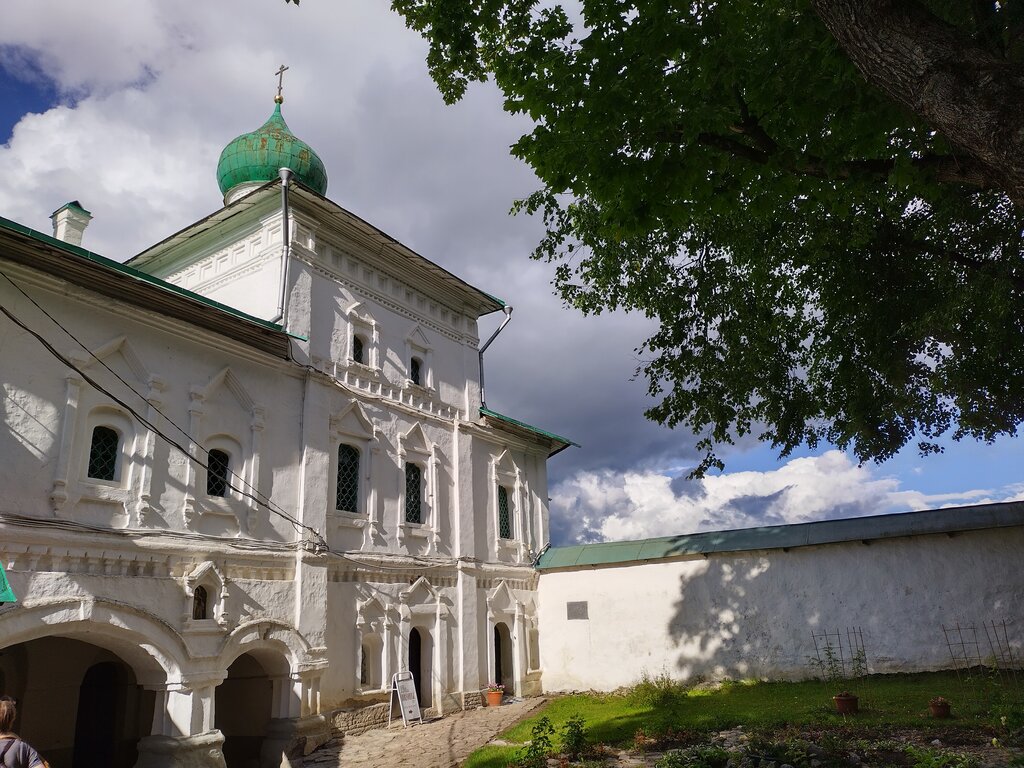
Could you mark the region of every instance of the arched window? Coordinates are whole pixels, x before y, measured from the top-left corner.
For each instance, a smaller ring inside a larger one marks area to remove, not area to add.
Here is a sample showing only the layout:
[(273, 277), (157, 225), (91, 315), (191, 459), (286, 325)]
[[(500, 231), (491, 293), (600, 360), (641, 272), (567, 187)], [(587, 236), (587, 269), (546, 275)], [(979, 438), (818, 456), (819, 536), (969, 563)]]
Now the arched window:
[(102, 426), (96, 426), (93, 431), (91, 439), (87, 477), (95, 479), (111, 481), (116, 479), (120, 449), (120, 436), (118, 432), (108, 427)]
[(207, 496), (227, 497), (229, 485), (228, 480), (230, 461), (229, 455), (221, 450), (215, 449), (208, 452), (207, 469)]
[(512, 524), (507, 489), (503, 486), (498, 486), (497, 492), (498, 514), (499, 537), (505, 539), (512, 539)]
[(342, 444), (338, 448), (337, 475), (336, 509), (353, 513), (358, 512), (359, 492), (359, 476), (360, 454), (358, 450), (350, 445)]
[(352, 348), (352, 360), (357, 363), (361, 364), (365, 364), (366, 362), (364, 355), (365, 342), (359, 335), (353, 337)]
[(368, 663), (369, 649), (367, 644), (363, 643), (360, 650), (360, 683), (362, 686), (366, 686), (370, 683), (369, 676), (369, 668)]
[(193, 599), (192, 620), (204, 620), (208, 618), (207, 611), (208, 594), (204, 586), (198, 586), (194, 588)]
[(405, 463), (405, 518), (407, 523), (422, 523), (422, 495), (421, 491), (422, 473), (421, 469), (418, 465), (411, 463)]
[(411, 382), (416, 385), (422, 385), (422, 361), (416, 357), (412, 357), (410, 361), (409, 376)]

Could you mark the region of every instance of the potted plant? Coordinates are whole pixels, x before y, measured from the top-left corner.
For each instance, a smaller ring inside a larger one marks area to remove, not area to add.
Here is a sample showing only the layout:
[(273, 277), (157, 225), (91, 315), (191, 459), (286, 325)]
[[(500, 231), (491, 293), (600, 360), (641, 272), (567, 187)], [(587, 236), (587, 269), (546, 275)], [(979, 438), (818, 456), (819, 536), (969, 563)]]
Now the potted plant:
[(950, 701), (941, 696), (936, 696), (929, 701), (929, 707), (932, 718), (946, 718), (950, 717), (950, 709), (951, 705)]
[(853, 693), (844, 690), (832, 697), (837, 711), (840, 715), (850, 715), (858, 712), (858, 697)]
[(488, 707), (496, 707), (501, 705), (501, 701), (504, 693), (504, 685), (496, 682), (491, 682), (487, 684), (486, 694)]

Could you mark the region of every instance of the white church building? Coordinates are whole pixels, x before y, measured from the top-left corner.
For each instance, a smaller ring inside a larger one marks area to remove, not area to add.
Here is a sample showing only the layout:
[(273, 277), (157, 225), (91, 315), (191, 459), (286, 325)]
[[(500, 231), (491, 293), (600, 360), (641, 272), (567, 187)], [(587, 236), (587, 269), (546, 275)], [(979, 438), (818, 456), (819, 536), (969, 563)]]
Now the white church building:
[(288, 130), (278, 103), (266, 125), (229, 143), (217, 169), (225, 207), (121, 264), (80, 247), (90, 215), (77, 201), (55, 211), (53, 237), (0, 218), (0, 362), (4, 395), (0, 401), (0, 555), (18, 602), (0, 605), (0, 690), (20, 700), (18, 731), (60, 768), (76, 766), (279, 766), (289, 749), (309, 750), (329, 736), (328, 712), (380, 720), (392, 673), (410, 670), (422, 704), (441, 713), (479, 703), (482, 687), (495, 678), (519, 696), (540, 692), (535, 559), (548, 541), (546, 460), (571, 442), (489, 410), (483, 401), (480, 317), (512, 310), (326, 198), (327, 174), (317, 154)]

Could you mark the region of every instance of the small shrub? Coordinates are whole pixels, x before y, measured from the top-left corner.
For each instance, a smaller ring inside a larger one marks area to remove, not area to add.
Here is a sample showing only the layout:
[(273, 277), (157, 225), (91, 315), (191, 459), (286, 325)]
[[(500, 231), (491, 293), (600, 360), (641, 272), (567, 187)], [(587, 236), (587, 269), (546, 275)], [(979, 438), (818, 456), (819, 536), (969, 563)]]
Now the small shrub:
[(729, 754), (723, 747), (708, 745), (669, 752), (655, 763), (655, 768), (725, 768), (729, 760)]
[(561, 730), (562, 753), (572, 760), (578, 760), (587, 752), (585, 719), (577, 714), (570, 717), (564, 724)]
[(978, 760), (972, 756), (960, 753), (940, 750), (935, 750), (908, 746), (905, 751), (912, 759), (913, 768), (977, 768)]
[(552, 744), (551, 737), (555, 731), (548, 717), (543, 715), (534, 725), (532, 729), (530, 742), (523, 747), (514, 763), (519, 768), (546, 768), (548, 758), (552, 751)]
[(627, 702), (633, 706), (653, 709), (670, 705), (687, 695), (687, 688), (682, 682), (672, 679), (667, 673), (663, 672), (653, 678), (645, 671), (639, 682), (630, 688), (627, 694)]

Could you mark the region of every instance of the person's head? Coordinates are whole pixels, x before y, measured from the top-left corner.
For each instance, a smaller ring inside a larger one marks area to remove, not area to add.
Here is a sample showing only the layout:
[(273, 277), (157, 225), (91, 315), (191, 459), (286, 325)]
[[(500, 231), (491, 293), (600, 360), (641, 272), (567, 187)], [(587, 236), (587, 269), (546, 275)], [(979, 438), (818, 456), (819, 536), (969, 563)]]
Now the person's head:
[(16, 716), (16, 707), (14, 699), (8, 696), (2, 696), (0, 699), (0, 733), (4, 733), (8, 732), (12, 729)]

